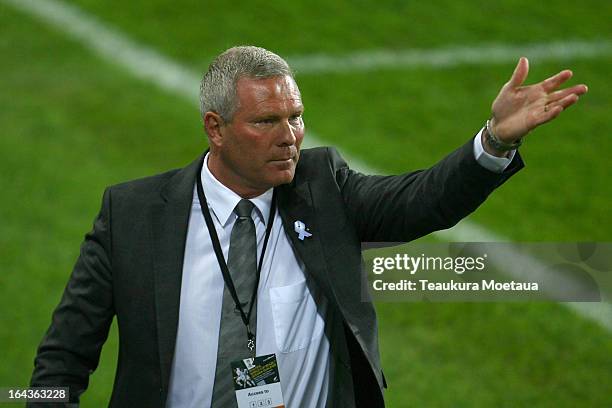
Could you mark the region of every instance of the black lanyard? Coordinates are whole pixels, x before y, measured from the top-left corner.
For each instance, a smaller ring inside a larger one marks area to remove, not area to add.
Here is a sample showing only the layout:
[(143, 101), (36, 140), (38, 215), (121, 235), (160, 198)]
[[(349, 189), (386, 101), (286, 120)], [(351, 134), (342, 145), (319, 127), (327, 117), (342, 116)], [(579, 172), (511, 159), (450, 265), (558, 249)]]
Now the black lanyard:
[(245, 313), (239, 300), (223, 254), (216, 230), (211, 216), (203, 189), (200, 170), (200, 172), (197, 176), (197, 191), (202, 213), (205, 219), (213, 246), (226, 286), (228, 289), (240, 314), (247, 331), (247, 346), (254, 354), (255, 346), (255, 334), (251, 332), (250, 325), (250, 319), (252, 314), (253, 306), (256, 300), (262, 265), (268, 241), (271, 233), (276, 207), (276, 190), (273, 191), (272, 201), (263, 246), (256, 273), (256, 280), (248, 313)]

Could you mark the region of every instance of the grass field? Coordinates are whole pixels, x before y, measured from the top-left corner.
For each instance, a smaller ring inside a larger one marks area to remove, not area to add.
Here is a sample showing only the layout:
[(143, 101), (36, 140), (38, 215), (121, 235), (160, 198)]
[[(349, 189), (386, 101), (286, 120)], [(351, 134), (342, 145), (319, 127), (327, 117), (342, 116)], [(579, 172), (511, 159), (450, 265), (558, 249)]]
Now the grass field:
[[(35, 349), (49, 323), (50, 313), (58, 302), (83, 237), (99, 207), (104, 186), (185, 165), (207, 147), (195, 103), (136, 78), (116, 64), (97, 56), (57, 28), (52, 28), (0, 1), (0, 121), (3, 130), (0, 139), (0, 326), (0, 386), (26, 386), (31, 372)], [(264, 46), (288, 57), (319, 53), (342, 55), (351, 51), (421, 49), (493, 43), (516, 45), (569, 40), (612, 41), (612, 1), (591, 1), (403, 2), (275, 2), (252, 1), (240, 6), (219, 1), (141, 2), (78, 0), (70, 3), (135, 40), (197, 72), (203, 72), (213, 56), (231, 45), (249, 43)], [(490, 303), (484, 304), (378, 303), (383, 364), (390, 388), (385, 396), (390, 407), (421, 406), (563, 406), (612, 406), (612, 333), (557, 303)], [(493, 98), (512, 71), (514, 63), (466, 65), (449, 68), (424, 67), (327, 74), (297, 74), (306, 109), (305, 122), (320, 138), (383, 172), (394, 173), (428, 166), (473, 135), (487, 118)], [(593, 59), (531, 60), (531, 82), (570, 66), (575, 72), (573, 83), (588, 83), (591, 92), (555, 122), (530, 134), (521, 151), (528, 167), (497, 191), (469, 220), (514, 241), (612, 241), (610, 164), (612, 95), (612, 54)], [(117, 352), (116, 331), (112, 333), (81, 407), (106, 407), (112, 386)]]

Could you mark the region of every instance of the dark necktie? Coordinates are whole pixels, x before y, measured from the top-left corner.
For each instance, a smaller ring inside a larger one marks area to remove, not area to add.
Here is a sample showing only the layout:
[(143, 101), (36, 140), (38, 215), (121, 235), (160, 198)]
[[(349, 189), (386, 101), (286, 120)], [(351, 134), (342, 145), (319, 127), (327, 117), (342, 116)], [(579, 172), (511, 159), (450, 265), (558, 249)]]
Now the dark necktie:
[[(233, 383), (233, 378), (230, 366), (231, 361), (252, 357), (254, 351), (249, 350), (247, 346), (247, 331), (240, 314), (230, 293), (225, 285), (223, 297), (218, 350), (212, 401), (212, 408), (229, 408), (237, 406)], [(239, 216), (231, 231), (229, 251), (227, 265), (236, 290), (237, 296), (246, 315), (249, 311), (250, 303), (256, 281), (257, 253), (255, 226), (251, 216), (254, 205), (248, 200), (242, 199), (233, 211)], [(250, 326), (252, 333), (256, 333), (256, 305), (253, 305)]]

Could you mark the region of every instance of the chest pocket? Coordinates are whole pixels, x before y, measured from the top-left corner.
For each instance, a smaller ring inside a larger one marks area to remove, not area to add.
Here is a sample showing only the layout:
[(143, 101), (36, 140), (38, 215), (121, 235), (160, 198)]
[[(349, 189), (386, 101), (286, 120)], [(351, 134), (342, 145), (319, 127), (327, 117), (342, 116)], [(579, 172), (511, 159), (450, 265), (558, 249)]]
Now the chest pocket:
[[(319, 338), (323, 335), (325, 323), (323, 318), (319, 313), (314, 299), (305, 281), (286, 286), (269, 288), (269, 291), (274, 323), (275, 339), (278, 350), (283, 353), (290, 353), (305, 348), (314, 340)], [(322, 314), (326, 314), (327, 306), (326, 299), (319, 295), (319, 310)]]

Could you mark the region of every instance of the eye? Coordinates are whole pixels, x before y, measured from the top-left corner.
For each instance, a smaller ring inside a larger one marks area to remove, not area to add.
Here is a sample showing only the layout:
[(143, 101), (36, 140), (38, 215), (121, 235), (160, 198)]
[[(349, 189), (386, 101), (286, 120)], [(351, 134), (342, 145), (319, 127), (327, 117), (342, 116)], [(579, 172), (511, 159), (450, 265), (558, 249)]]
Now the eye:
[(302, 119), (302, 114), (295, 114), (297, 115), (292, 115), (290, 118), (290, 122), (293, 124), (300, 124)]

